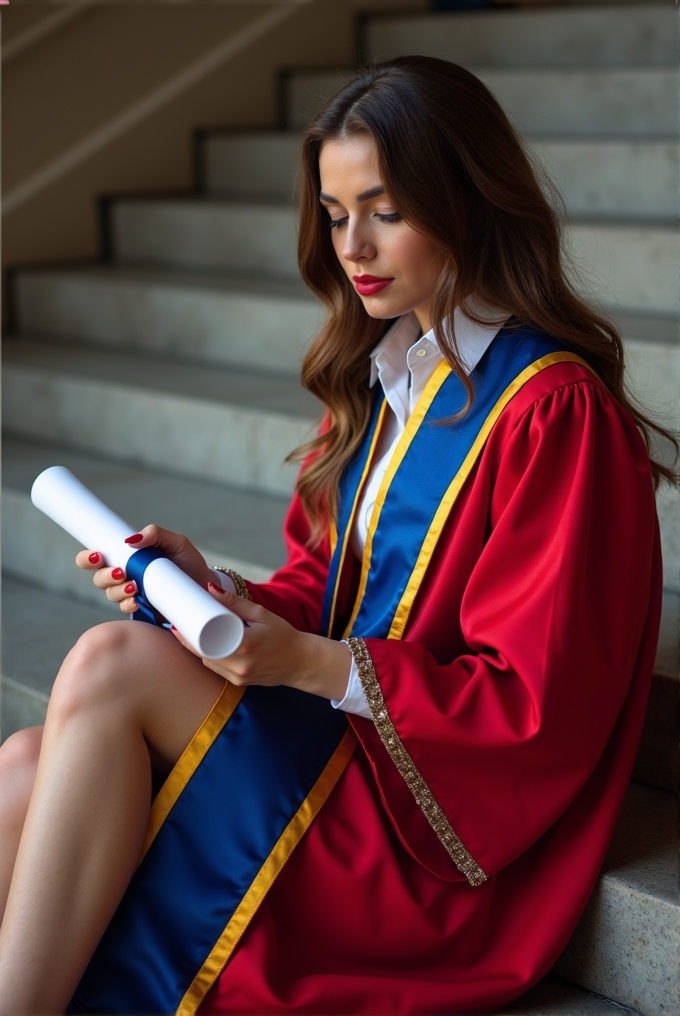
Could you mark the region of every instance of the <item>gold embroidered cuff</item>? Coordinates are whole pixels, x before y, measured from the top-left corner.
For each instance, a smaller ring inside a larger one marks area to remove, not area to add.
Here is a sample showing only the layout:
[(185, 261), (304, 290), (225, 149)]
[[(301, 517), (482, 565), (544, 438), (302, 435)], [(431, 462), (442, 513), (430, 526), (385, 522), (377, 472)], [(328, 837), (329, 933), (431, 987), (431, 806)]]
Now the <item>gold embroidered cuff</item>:
[(368, 702), (376, 729), (390, 757), (440, 841), (456, 866), (472, 886), (478, 886), (487, 880), (487, 875), (474, 860), (453, 830), (416, 767), (390, 719), (370, 654), (363, 639), (350, 636), (347, 642), (357, 668), (358, 674)]
[(236, 593), (240, 596), (248, 600), (252, 601), (252, 597), (244, 580), (241, 575), (232, 569), (216, 566), (211, 566), (214, 571), (221, 572), (231, 577), (236, 589)]

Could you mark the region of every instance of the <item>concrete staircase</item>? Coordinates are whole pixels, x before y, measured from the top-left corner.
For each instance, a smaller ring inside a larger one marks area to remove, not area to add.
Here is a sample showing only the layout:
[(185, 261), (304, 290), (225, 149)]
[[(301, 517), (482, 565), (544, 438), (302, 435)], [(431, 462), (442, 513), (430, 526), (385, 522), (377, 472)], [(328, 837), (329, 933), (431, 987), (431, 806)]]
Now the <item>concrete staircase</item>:
[[(352, 70), (290, 70), (281, 77), (283, 120), (280, 131), (210, 131), (197, 134), (197, 192), (180, 197), (113, 196), (104, 203), (104, 245), (110, 258), (95, 265), (21, 269), (12, 278), (13, 329), (4, 344), (4, 587), (3, 734), (42, 720), (58, 664), (82, 630), (116, 614), (73, 563), (76, 543), (31, 507), (28, 494), (33, 477), (48, 464), (64, 463), (135, 527), (151, 521), (189, 534), (211, 562), (233, 566), (252, 579), (262, 580), (285, 559), (280, 527), (296, 471), (281, 464), (287, 452), (312, 432), (320, 407), (299, 385), (296, 377), (303, 351), (322, 318), (319, 306), (299, 280), (295, 260), (294, 168), (300, 128)], [(675, 23), (670, 5), (379, 17), (363, 21), (361, 47), (369, 60), (415, 51), (459, 61), (477, 72), (497, 94), (563, 192), (570, 213), (570, 242), (581, 284), (621, 322), (629, 360), (629, 384), (663, 421), (677, 427), (680, 352), (677, 341), (676, 253), (677, 149), (674, 87)], [(645, 730), (628, 799), (595, 895), (554, 974), (509, 1009), (509, 1013), (579, 1014), (623, 1011), (680, 1016), (680, 911), (675, 844), (678, 578), (680, 574), (680, 512), (676, 495), (663, 489), (658, 499), (663, 536), (665, 586), (664, 621)]]

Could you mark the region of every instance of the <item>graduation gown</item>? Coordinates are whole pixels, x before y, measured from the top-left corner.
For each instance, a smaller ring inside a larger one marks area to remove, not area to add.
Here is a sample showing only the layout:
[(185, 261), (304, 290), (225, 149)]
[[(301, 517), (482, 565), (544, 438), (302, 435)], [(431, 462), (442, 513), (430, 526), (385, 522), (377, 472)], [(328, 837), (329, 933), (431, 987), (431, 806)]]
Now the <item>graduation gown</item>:
[[(348, 716), (360, 744), (328, 799), (258, 908), (234, 953), (201, 1005), (200, 1013), (465, 1013), (491, 1011), (524, 992), (551, 968), (575, 927), (595, 884), (629, 780), (645, 711), (660, 622), (662, 563), (647, 449), (630, 417), (590, 372), (576, 362), (554, 363), (529, 380), (502, 410), (446, 522), (412, 608), (402, 640), (365, 638), (374, 680), (388, 716), (387, 724)], [(307, 548), (308, 526), (300, 501), (294, 496), (286, 522), (288, 561), (266, 584), (247, 584), (253, 599), (303, 631), (318, 633), (332, 547), (328, 536), (315, 550)], [(432, 801), (483, 876), (472, 885), (445, 847), (445, 833), (424, 814)], [(348, 555), (340, 576), (336, 609), (340, 621), (351, 616), (360, 566)], [(405, 750), (388, 752), (390, 729)], [(414, 768), (423, 794), (412, 793)]]

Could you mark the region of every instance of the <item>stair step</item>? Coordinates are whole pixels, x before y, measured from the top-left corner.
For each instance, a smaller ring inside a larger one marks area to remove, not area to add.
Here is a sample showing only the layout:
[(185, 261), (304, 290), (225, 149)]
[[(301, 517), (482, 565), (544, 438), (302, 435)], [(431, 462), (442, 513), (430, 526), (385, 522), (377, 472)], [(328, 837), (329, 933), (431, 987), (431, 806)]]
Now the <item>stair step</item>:
[(144, 352), (179, 356), (206, 362), (298, 375), (304, 351), (322, 323), (322, 306), (301, 282), (269, 282), (241, 276), (218, 278), (171, 272), (125, 269), (115, 266), (97, 266), (72, 269), (22, 269), (11, 279), (15, 324), (20, 332), (82, 340), (89, 344), (128, 347)]
[(109, 227), (113, 257), (123, 263), (250, 273), (263, 277), (299, 279), (297, 260), (297, 215), (294, 207), (278, 202), (230, 202), (206, 198), (169, 199), (121, 198), (109, 203)]
[[(616, 68), (558, 67), (505, 69), (501, 67), (475, 66), (468, 58), (456, 61), (470, 68), (491, 90), (520, 132), (535, 138), (570, 135), (581, 139), (586, 136), (597, 138), (672, 138), (677, 130), (677, 113), (675, 101), (675, 81), (677, 72), (674, 67), (630, 67)], [(348, 68), (338, 72), (307, 70), (290, 71), (284, 76), (282, 85), (283, 127), (293, 131), (302, 131), (321, 108), (356, 71)], [(442, 45), (440, 51), (425, 54), (453, 60)], [(426, 52), (409, 44), (404, 53)], [(522, 17), (518, 11), (511, 18)]]
[(553, 974), (549, 974), (530, 990), (494, 1016), (639, 1016), (638, 1011), (622, 1005), (568, 982)]
[(29, 495), (32, 482), (42, 470), (53, 464), (64, 465), (132, 526), (142, 527), (152, 522), (175, 532), (186, 533), (210, 563), (231, 567), (255, 581), (265, 581), (287, 558), (281, 529), (290, 499), (250, 492), (114, 462), (59, 447), (4, 438), (3, 445), (3, 570), (12, 576), (56, 592), (62, 592), (102, 606), (102, 593), (93, 586), (90, 575), (74, 567), (74, 556), (80, 548), (76, 541), (31, 504)]
[(83, 632), (96, 625), (110, 620), (116, 615), (106, 606), (85, 603), (32, 586), (3, 575), (4, 616), (2, 657), (2, 714), (0, 731), (3, 740), (19, 729), (43, 723), (52, 686), (62, 661)]
[(676, 592), (665, 592), (663, 600), (663, 613), (654, 671), (641, 739), (633, 772), (633, 779), (663, 790), (677, 792), (678, 786), (677, 733), (679, 681), (680, 677), (680, 595)]
[[(664, 327), (671, 333), (675, 333), (674, 341), (653, 341), (642, 339), (624, 338), (624, 349), (626, 368), (626, 385), (636, 404), (650, 418), (672, 432), (678, 432), (680, 424), (678, 393), (680, 389), (680, 347), (677, 341), (677, 320), (649, 319), (644, 323), (639, 318), (635, 321), (619, 321), (624, 337), (628, 333), (653, 333), (656, 324), (658, 337), (665, 340)], [(680, 501), (677, 490), (665, 484), (657, 492), (657, 504), (663, 531), (665, 573), (664, 582), (667, 587), (677, 588), (680, 575)], [(672, 447), (668, 445), (655, 451), (655, 456), (670, 465), (673, 461)]]
[(676, 1016), (680, 1013), (679, 947), (680, 939), (680, 895), (678, 890), (677, 841), (678, 806), (674, 795), (632, 783), (629, 788), (620, 820), (597, 887), (571, 940), (556, 966), (559, 974), (605, 996), (630, 1006), (649, 1016), (660, 1013)]
[[(583, 216), (617, 216), (621, 218), (669, 218), (675, 215), (677, 200), (678, 152), (676, 139), (598, 139), (557, 138), (529, 140), (530, 146), (560, 190), (571, 214)], [(198, 142), (202, 169), (201, 187), (208, 195), (252, 199), (264, 195), (286, 201), (293, 194), (297, 157), (301, 139), (299, 135), (285, 132), (224, 131), (203, 133)]]
[[(648, 414), (672, 430), (677, 430), (679, 421), (678, 408), (678, 393), (680, 389), (680, 346), (676, 340), (673, 344), (662, 342), (646, 341), (642, 339), (625, 339), (625, 350), (628, 386), (638, 402), (644, 407)], [(677, 322), (673, 321), (674, 329), (677, 335)]]
[[(311, 436), (321, 405), (301, 388), (297, 379), (208, 364), (188, 363), (46, 339), (18, 338), (4, 340), (5, 428), (15, 437), (52, 442), (119, 460), (274, 494), (289, 494), (293, 488), (297, 468), (283, 463), (290, 451)], [(631, 343), (631, 382), (638, 387), (640, 399), (662, 422), (674, 423), (674, 387), (680, 374), (678, 349), (664, 344)], [(677, 590), (680, 573), (680, 504), (676, 491), (664, 484), (656, 495), (661, 527), (665, 587)]]
[(327, 101), (358, 73), (358, 68), (353, 66), (346, 66), (338, 68), (290, 68), (281, 72), (280, 81), (280, 97), (282, 116), (281, 126), (285, 131), (298, 132), (304, 131), (312, 119), (325, 105)]
[(570, 214), (579, 217), (617, 217), (621, 219), (650, 218), (670, 218), (675, 214), (677, 203), (678, 148), (676, 139), (573, 139), (567, 138), (543, 140), (528, 138), (530, 147), (543, 164), (563, 196)]
[(624, 340), (631, 340), (646, 343), (660, 343), (675, 348), (678, 343), (680, 321), (677, 311), (670, 315), (623, 313), (610, 309), (609, 313), (616, 322)]
[(4, 343), (4, 399), (5, 427), (12, 436), (65, 445), (129, 463), (139, 464), (271, 494), (289, 494), (293, 489), (297, 468), (283, 463), (290, 451), (312, 435), (322, 406), (292, 378), (196, 364), (34, 339), (10, 339)]
[[(71, 269), (25, 269), (14, 274), (12, 291), (15, 323), (20, 333), (110, 348), (119, 348), (253, 370), (298, 375), (304, 351), (322, 323), (323, 309), (305, 288), (293, 283), (263, 283), (256, 280), (230, 277), (218, 284), (214, 280), (178, 273), (150, 272), (107, 266)], [(629, 383), (639, 401), (666, 426), (677, 427), (677, 392), (680, 387), (680, 349), (677, 343), (677, 318), (648, 315), (621, 321), (629, 365)], [(581, 246), (597, 249), (598, 237), (591, 232)]]
[(663, 579), (664, 589), (669, 592), (677, 593), (680, 586), (680, 498), (677, 488), (665, 483), (658, 488), (656, 495), (656, 504), (660, 528), (663, 565)]
[(673, 293), (677, 286), (677, 227), (652, 225), (648, 226), (613, 223), (573, 222), (569, 224), (566, 234), (567, 245), (582, 281), (581, 288), (604, 304), (617, 306), (625, 311), (636, 313), (644, 312), (671, 315), (677, 314), (677, 294)]
[[(20, 333), (78, 341), (97, 346), (129, 348), (155, 354), (167, 354), (197, 361), (298, 375), (304, 351), (322, 323), (323, 308), (300, 283), (266, 283), (241, 277), (225, 277), (218, 283), (214, 279), (182, 273), (144, 271), (110, 266), (94, 266), (71, 269), (21, 269), (12, 278), (12, 296), (15, 324)], [(639, 397), (664, 413), (673, 415), (680, 372), (680, 356), (677, 345), (678, 318), (644, 315), (620, 321), (631, 368), (631, 382)]]
[(643, 65), (675, 65), (677, 61), (676, 14), (671, 4), (618, 4), (615, 9), (610, 6), (565, 8), (556, 6), (540, 10), (526, 10), (385, 15), (366, 19), (362, 53), (366, 61), (379, 61), (414, 53), (433, 56), (467, 65), (534, 66), (588, 65), (592, 66)]
[(266, 196), (281, 201), (289, 201), (294, 192), (301, 137), (296, 133), (284, 131), (242, 131), (233, 129), (204, 131), (195, 140), (199, 162), (199, 189), (210, 195), (228, 195), (242, 199), (256, 199)]
[[(150, 264), (227, 272), (239, 269), (264, 275), (275, 262), (282, 277), (297, 278), (295, 209), (278, 204), (261, 204), (199, 199), (174, 200), (158, 199), (120, 199), (111, 204), (113, 250), (117, 259), (129, 264)], [(631, 224), (624, 222), (574, 222), (567, 227), (567, 243), (585, 287), (596, 294), (599, 300), (638, 313), (677, 314), (676, 272), (677, 227), (673, 224)], [(276, 225), (272, 231), (266, 225), (269, 216)]]
[[(90, 348), (42, 337), (5, 340), (5, 428), (16, 436), (59, 443), (114, 458), (271, 493), (291, 493), (296, 468), (282, 465), (287, 454), (311, 434), (319, 403), (300, 388), (297, 379), (205, 364), (187, 363), (100, 348)], [(627, 342), (630, 365), (629, 381), (641, 404), (666, 425), (677, 426), (676, 388), (680, 377), (680, 350), (666, 343)], [(677, 590), (680, 573), (680, 503), (675, 491), (664, 484), (656, 495), (661, 525), (665, 587)], [(80, 337), (88, 342), (87, 322), (97, 313), (96, 298), (90, 305)], [(63, 330), (78, 334), (72, 316)]]

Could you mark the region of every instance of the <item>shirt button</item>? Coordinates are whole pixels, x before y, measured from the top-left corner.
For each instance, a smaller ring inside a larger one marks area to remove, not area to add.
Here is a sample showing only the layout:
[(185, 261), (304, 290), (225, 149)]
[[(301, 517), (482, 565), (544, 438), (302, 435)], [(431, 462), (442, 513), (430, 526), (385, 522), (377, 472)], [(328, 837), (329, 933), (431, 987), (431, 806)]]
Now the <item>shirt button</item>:
[(417, 349), (416, 355), (419, 357), (423, 357), (427, 355), (427, 350), (422, 348), (418, 350)]

